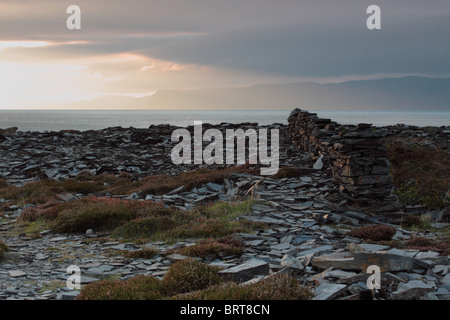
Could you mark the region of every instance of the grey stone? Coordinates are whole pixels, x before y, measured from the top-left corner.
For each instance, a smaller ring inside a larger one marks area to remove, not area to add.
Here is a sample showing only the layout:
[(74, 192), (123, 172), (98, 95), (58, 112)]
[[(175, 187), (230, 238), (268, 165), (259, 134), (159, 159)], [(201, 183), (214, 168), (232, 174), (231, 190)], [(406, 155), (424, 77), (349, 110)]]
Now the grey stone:
[(188, 258), (188, 257), (183, 255), (177, 254), (170, 254), (172, 255), (168, 255), (167, 258), (168, 259), (171, 261), (178, 261), (183, 260)]
[(376, 265), (380, 267), (381, 272), (408, 271), (413, 269), (413, 261), (411, 258), (392, 254), (372, 253), (356, 253), (354, 256), (354, 264), (359, 267), (364, 271), (371, 265)]
[(254, 278), (257, 275), (265, 275), (269, 274), (270, 269), (269, 268), (269, 263), (261, 260), (256, 259), (252, 259), (233, 267), (223, 270), (218, 273), (226, 279), (230, 279), (235, 282), (244, 282)]
[(331, 300), (337, 297), (342, 294), (347, 290), (347, 286), (343, 284), (336, 284), (332, 283), (324, 282), (315, 289), (315, 293), (317, 295), (311, 300)]
[(91, 277), (81, 275), (80, 280), (80, 284), (84, 285), (87, 284), (97, 281), (99, 281), (99, 279)]
[(67, 240), (68, 238), (64, 236), (61, 236), (57, 237), (50, 239), (50, 242), (58, 242)]
[(324, 164), (322, 158), (323, 160), (323, 155), (321, 155), (318, 160), (317, 160), (313, 166), (313, 169), (320, 170), (323, 168)]
[(311, 265), (321, 270), (331, 268), (331, 267), (346, 270), (360, 270), (360, 266), (356, 265), (354, 262), (354, 258), (352, 257), (335, 258), (329, 257), (325, 257), (319, 256), (321, 257), (313, 257), (311, 261)]
[(416, 254), (414, 258), (417, 259), (424, 260), (432, 258), (435, 258), (440, 255), (439, 254), (438, 252), (429, 251), (427, 252), (420, 252)]
[(210, 182), (205, 185), (212, 190), (214, 192), (221, 192), (225, 186), (214, 183)]
[(71, 291), (69, 292), (63, 292), (61, 296), (62, 300), (76, 300), (80, 293), (80, 291)]
[(10, 270), (12, 271), (8, 271), (9, 275), (14, 278), (22, 277), (27, 276), (27, 272), (21, 271), (23, 270)]
[(132, 250), (137, 249), (136, 245), (132, 243), (125, 243), (123, 244), (119, 244), (111, 247), (112, 249), (119, 250)]
[(110, 265), (104, 264), (106, 265), (101, 265), (97, 267), (89, 268), (86, 272), (86, 274), (95, 275), (93, 276), (102, 275), (111, 271), (116, 267)]
[(288, 254), (285, 254), (281, 260), (281, 267), (287, 270), (289, 270), (289, 272), (295, 273), (299, 273), (304, 270), (304, 268), (303, 264), (299, 260), (292, 256)]
[(432, 271), (436, 274), (438, 275), (445, 274), (449, 271), (449, 266), (443, 265), (437, 265), (433, 267)]
[(48, 258), (49, 256), (45, 254), (38, 253), (37, 255), (36, 253), (35, 260), (44, 260)]
[(365, 252), (373, 252), (380, 251), (384, 250), (389, 249), (389, 246), (385, 245), (371, 244), (360, 244), (359, 246), (364, 249)]
[(370, 290), (367, 286), (366, 282), (363, 282), (359, 281), (348, 286), (348, 291), (353, 294), (360, 294), (363, 292), (369, 291)]
[(450, 285), (450, 273), (447, 273), (440, 281), (441, 283), (446, 285)]
[(341, 270), (331, 270), (328, 274), (329, 277), (340, 279), (346, 279), (351, 278), (357, 275), (357, 273), (352, 272), (348, 272)]
[(434, 283), (425, 283), (419, 280), (413, 280), (406, 283), (400, 283), (396, 291), (391, 294), (391, 298), (394, 300), (415, 300), (437, 289)]
[(324, 246), (320, 246), (312, 249), (299, 252), (297, 255), (299, 258), (300, 259), (303, 257), (305, 257), (316, 254), (316, 253), (323, 252), (332, 251), (333, 249), (334, 248), (330, 245), (326, 245)]
[(386, 253), (391, 254), (407, 257), (411, 258), (415, 257), (415, 255), (420, 251), (416, 250), (402, 250), (394, 248), (387, 251), (386, 252)]
[(313, 236), (305, 235), (297, 237), (294, 239), (293, 239), (292, 243), (295, 245), (299, 245), (303, 243), (307, 242), (313, 239)]

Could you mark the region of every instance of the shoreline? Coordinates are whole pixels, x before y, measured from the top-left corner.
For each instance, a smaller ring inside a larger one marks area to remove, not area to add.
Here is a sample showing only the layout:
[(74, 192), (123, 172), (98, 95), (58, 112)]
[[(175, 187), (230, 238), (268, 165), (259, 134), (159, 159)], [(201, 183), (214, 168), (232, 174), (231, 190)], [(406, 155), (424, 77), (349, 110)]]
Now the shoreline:
[[(217, 110), (211, 111), (187, 111), (183, 110), (175, 112), (171, 111), (138, 110), (132, 111), (114, 110), (110, 113), (106, 111), (73, 111), (69, 110), (47, 111), (32, 110), (28, 111), (3, 111), (4, 116), (0, 117), (0, 128), (18, 127), (19, 132), (52, 132), (64, 130), (77, 130), (81, 131), (98, 130), (119, 126), (126, 128), (131, 127), (141, 129), (148, 128), (150, 124), (157, 125), (168, 124), (185, 127), (190, 125), (199, 120), (217, 125), (223, 122), (233, 123), (250, 122), (256, 122), (262, 125), (270, 125), (274, 123), (281, 123), (286, 125), (289, 112), (284, 110), (254, 111), (239, 110), (235, 111), (221, 111)], [(444, 111), (427, 112), (423, 111), (381, 111), (377, 110), (371, 111), (322, 111), (315, 111), (320, 117), (333, 119), (339, 123), (349, 125), (355, 125), (359, 123), (371, 123), (376, 127), (394, 126), (398, 124), (403, 124), (420, 127), (431, 126), (441, 127), (447, 125), (447, 131), (450, 120), (450, 112)], [(42, 125), (36, 124), (42, 121)]]

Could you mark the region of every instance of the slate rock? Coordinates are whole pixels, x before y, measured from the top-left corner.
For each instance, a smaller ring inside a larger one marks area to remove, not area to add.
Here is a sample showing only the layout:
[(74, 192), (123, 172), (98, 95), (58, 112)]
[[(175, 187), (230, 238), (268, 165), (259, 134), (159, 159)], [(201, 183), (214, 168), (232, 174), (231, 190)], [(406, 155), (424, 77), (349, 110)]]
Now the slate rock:
[(409, 271), (413, 269), (413, 259), (406, 257), (392, 254), (374, 253), (356, 253), (354, 256), (354, 264), (359, 267), (360, 267), (363, 272), (365, 272), (369, 266), (374, 265), (380, 267), (381, 272)]
[(239, 265), (223, 270), (219, 271), (219, 274), (226, 279), (230, 279), (235, 282), (245, 282), (253, 278), (258, 275), (268, 275), (270, 270), (269, 263), (262, 260), (255, 259), (251, 259)]
[(76, 300), (76, 299), (80, 293), (80, 291), (69, 291), (71, 292), (66, 292), (62, 293), (61, 298), (63, 300)]
[(27, 276), (27, 273), (21, 270), (10, 270), (12, 271), (8, 271), (9, 275), (14, 278), (23, 277), (23, 276)]
[(287, 272), (291, 274), (297, 274), (301, 273), (304, 269), (304, 268), (303, 264), (299, 260), (292, 256), (288, 254), (285, 254), (281, 260), (281, 268), (282, 266), (284, 272)]
[(437, 289), (434, 283), (425, 283), (419, 280), (413, 280), (406, 283), (400, 283), (396, 291), (391, 294), (391, 298), (394, 300), (415, 300)]
[(347, 286), (343, 284), (336, 284), (332, 283), (324, 282), (315, 289), (315, 293), (317, 295), (311, 300), (331, 300), (337, 297), (342, 294), (347, 290)]

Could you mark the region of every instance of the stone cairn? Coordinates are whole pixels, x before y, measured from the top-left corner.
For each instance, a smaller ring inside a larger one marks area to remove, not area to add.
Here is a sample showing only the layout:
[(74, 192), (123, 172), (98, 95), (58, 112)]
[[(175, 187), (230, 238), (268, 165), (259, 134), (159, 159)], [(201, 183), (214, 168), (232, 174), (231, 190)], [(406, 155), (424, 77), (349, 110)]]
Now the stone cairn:
[(334, 179), (339, 184), (342, 195), (352, 202), (373, 207), (372, 212), (390, 212), (398, 210), (400, 206), (397, 197), (391, 193), (394, 187), (392, 178), (390, 174), (390, 165), (388, 160), (384, 143), (384, 137), (388, 134), (385, 129), (374, 127), (370, 124), (346, 125), (341, 125), (328, 119), (319, 118), (316, 114), (296, 108), (292, 111), (288, 120), (289, 126), (289, 137), (295, 148), (310, 153), (312, 159), (320, 161), (330, 169)]

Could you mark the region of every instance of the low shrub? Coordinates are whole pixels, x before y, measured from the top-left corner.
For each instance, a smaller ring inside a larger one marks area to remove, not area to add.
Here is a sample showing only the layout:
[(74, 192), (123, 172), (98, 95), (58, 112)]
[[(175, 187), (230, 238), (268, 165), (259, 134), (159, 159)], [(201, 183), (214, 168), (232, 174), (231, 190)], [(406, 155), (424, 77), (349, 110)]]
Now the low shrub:
[(0, 241), (0, 260), (2, 259), (5, 252), (9, 252), (9, 249), (7, 245), (1, 240)]
[(155, 208), (149, 215), (129, 221), (114, 230), (113, 235), (120, 237), (124, 237), (128, 239), (153, 238), (187, 222), (183, 219), (183, 215), (179, 210), (172, 208)]
[(223, 168), (211, 169), (207, 169), (203, 168), (182, 173), (176, 176), (164, 175), (148, 176), (139, 181), (134, 184), (134, 189), (129, 190), (129, 193), (134, 192), (141, 192), (159, 195), (169, 192), (179, 187), (184, 186), (186, 190), (191, 190), (196, 187), (200, 187), (208, 182), (221, 183), (232, 174), (246, 172), (255, 173), (260, 171), (257, 169), (251, 169), (247, 163), (243, 165)]
[(1, 178), (0, 179), (0, 189), (2, 188), (6, 188), (8, 185), (7, 181), (5, 179)]
[(88, 229), (103, 231), (111, 230), (131, 220), (151, 215), (152, 210), (159, 208), (162, 205), (147, 201), (139, 201), (123, 200), (111, 198), (104, 198), (90, 197), (66, 203), (66, 205), (58, 214), (53, 225), (55, 232), (77, 233), (84, 232)]
[(181, 295), (175, 297), (176, 299), (199, 300), (310, 300), (314, 295), (309, 288), (305, 287), (297, 280), (286, 274), (275, 274), (264, 279), (259, 282), (246, 285), (239, 284), (232, 282), (227, 282), (210, 287), (206, 289)]
[(261, 225), (249, 223), (243, 220), (237, 220), (236, 218), (249, 212), (251, 200), (247, 201), (230, 203), (219, 203), (201, 206), (187, 212), (173, 208), (169, 208), (154, 210), (148, 215), (128, 222), (123, 225), (116, 228), (112, 234), (116, 237), (123, 237), (129, 239), (169, 240), (187, 238), (220, 238), (235, 233), (252, 231), (254, 227), (261, 227)]
[(158, 251), (155, 249), (148, 248), (150, 249), (145, 249), (134, 251), (124, 253), (124, 256), (127, 258), (138, 259), (138, 258), (149, 259), (153, 258), (154, 256), (158, 254)]
[(70, 179), (62, 182), (48, 179), (27, 183), (21, 188), (8, 185), (4, 187), (0, 187), (0, 197), (11, 199), (17, 203), (21, 203), (44, 204), (58, 194), (67, 193), (72, 193), (93, 194), (102, 191), (104, 188), (103, 184), (99, 182), (81, 181)]
[(359, 228), (354, 229), (349, 232), (348, 235), (353, 237), (360, 238), (367, 241), (390, 241), (396, 232), (396, 230), (394, 227), (385, 225), (370, 225)]
[(187, 256), (194, 257), (198, 257), (203, 258), (208, 257), (212, 259), (232, 255), (241, 255), (244, 250), (245, 243), (237, 239), (232, 236), (227, 237), (215, 240), (203, 240), (199, 242), (194, 245), (190, 246), (177, 250), (177, 253)]
[(30, 207), (23, 209), (23, 210), (20, 214), (17, 220), (17, 222), (21, 223), (26, 222), (33, 222), (39, 219), (41, 215), (39, 211), (36, 209), (32, 207)]
[(417, 144), (409, 144), (396, 138), (391, 138), (387, 143), (387, 152), (391, 166), (391, 171), (395, 187), (394, 193), (398, 196), (400, 201), (405, 205), (413, 205), (417, 204), (425, 206), (432, 210), (448, 205), (449, 200), (446, 196), (450, 186), (450, 159), (448, 150)]
[(445, 256), (450, 255), (450, 242), (447, 240), (441, 241), (443, 240), (436, 240), (418, 236), (412, 238), (406, 242), (406, 246), (410, 249), (414, 249), (422, 251), (432, 251), (439, 252), (441, 256)]
[(165, 299), (188, 300), (309, 300), (314, 296), (310, 289), (304, 286), (297, 280), (286, 274), (276, 274), (268, 277), (256, 283), (245, 285), (229, 282), (224, 282), (218, 274), (219, 269), (192, 259), (184, 259), (173, 264), (164, 278), (160, 280), (152, 276), (136, 276), (127, 280), (104, 280), (93, 282), (83, 287), (77, 300), (154, 300)]
[(218, 284), (222, 282), (222, 277), (217, 273), (220, 269), (190, 258), (173, 263), (162, 281), (166, 295), (174, 295), (187, 292), (204, 289), (212, 285)]
[(121, 280), (113, 280), (107, 279), (90, 283), (90, 284), (83, 287), (76, 300), (155, 300), (163, 298), (162, 291), (162, 284), (160, 279), (150, 276), (139, 275), (123, 281)]

